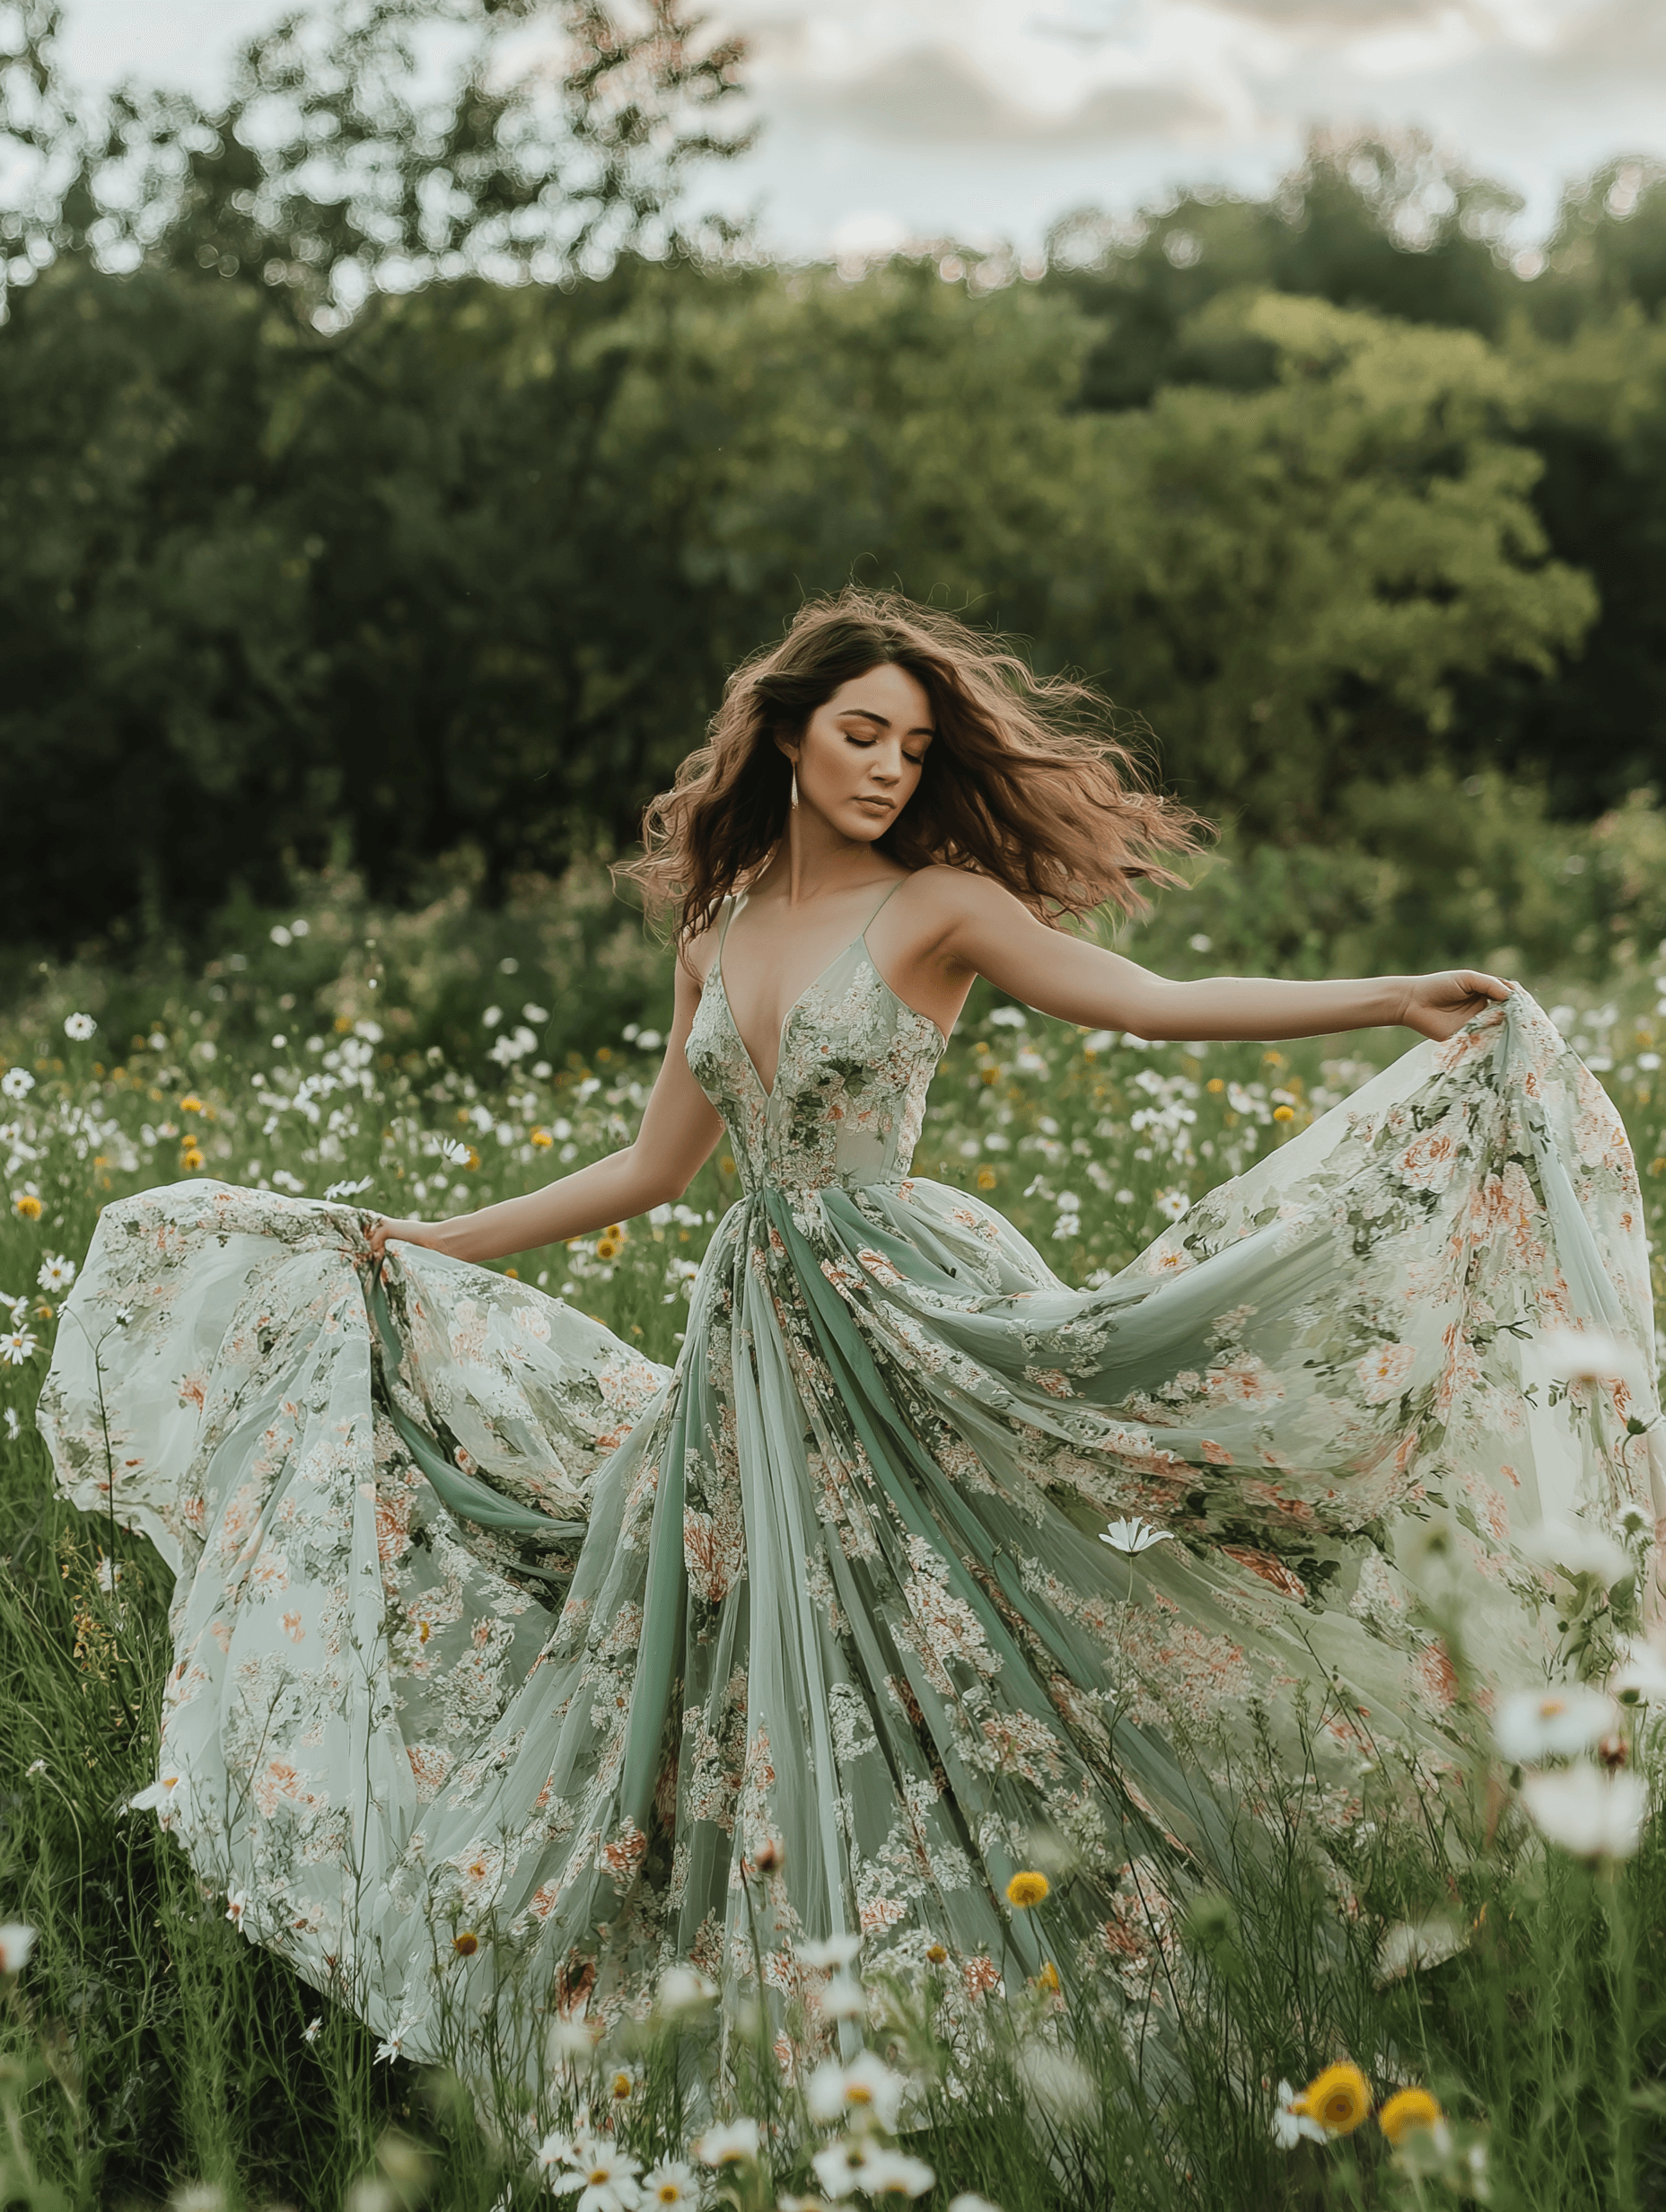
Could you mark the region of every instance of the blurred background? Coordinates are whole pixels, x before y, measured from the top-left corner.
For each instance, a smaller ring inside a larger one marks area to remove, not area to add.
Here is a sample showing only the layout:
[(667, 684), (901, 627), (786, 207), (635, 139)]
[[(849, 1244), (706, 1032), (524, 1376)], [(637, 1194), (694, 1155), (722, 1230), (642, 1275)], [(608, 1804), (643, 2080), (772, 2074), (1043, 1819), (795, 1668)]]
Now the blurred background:
[(697, 15), (677, 0), (351, 0), (285, 13), (259, 0), (4, 0), (0, 17), (0, 788), (5, 794), (0, 1020), (73, 998), (117, 1028), (154, 1021), (166, 992), (213, 988), (225, 1023), (280, 957), (288, 993), (354, 1006), (354, 969), (374, 970), (403, 1044), (478, 1044), (480, 996), (520, 961), (558, 998), (562, 1032), (663, 1018), (665, 963), (604, 875), (715, 707), (724, 672), (814, 592), (854, 578), (935, 599), (1100, 684), (1165, 782), (1222, 824), (1220, 846), (1133, 941), (1170, 968), (1402, 969), (1469, 961), (1602, 982), (1653, 959), (1666, 931), (1666, 19), (1651, 0), (744, 0)]

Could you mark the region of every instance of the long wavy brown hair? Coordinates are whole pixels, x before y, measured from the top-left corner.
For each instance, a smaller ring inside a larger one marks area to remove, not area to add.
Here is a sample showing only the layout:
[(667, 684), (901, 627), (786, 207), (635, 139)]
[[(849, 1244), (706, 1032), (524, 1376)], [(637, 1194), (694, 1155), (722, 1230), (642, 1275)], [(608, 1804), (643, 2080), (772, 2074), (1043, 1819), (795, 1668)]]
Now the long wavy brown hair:
[(812, 713), (845, 682), (884, 663), (906, 669), (928, 694), (935, 733), (916, 793), (875, 847), (909, 871), (941, 863), (993, 876), (1051, 926), (1109, 904), (1127, 913), (1144, 908), (1139, 882), (1176, 882), (1162, 856), (1193, 850), (1206, 826), (1193, 812), (1148, 787), (1135, 753), (1111, 726), (1112, 709), (1090, 686), (1062, 676), (1041, 677), (1004, 641), (901, 596), (852, 588), (804, 604), (779, 643), (758, 651), (732, 673), (706, 739), (644, 812), (642, 856), (616, 873), (639, 885), (651, 915), (677, 910), (676, 940), (685, 944), (710, 922), (726, 894), (757, 874), (785, 833), (792, 768), (777, 741), (797, 743)]

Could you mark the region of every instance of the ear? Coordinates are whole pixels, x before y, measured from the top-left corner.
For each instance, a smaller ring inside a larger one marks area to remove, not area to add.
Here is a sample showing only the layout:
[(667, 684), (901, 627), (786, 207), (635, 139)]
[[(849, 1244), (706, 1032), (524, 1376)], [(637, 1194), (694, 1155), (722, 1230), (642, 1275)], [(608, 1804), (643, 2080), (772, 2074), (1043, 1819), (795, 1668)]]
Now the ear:
[(795, 765), (802, 749), (802, 740), (788, 738), (776, 733), (773, 738), (773, 742), (780, 752)]

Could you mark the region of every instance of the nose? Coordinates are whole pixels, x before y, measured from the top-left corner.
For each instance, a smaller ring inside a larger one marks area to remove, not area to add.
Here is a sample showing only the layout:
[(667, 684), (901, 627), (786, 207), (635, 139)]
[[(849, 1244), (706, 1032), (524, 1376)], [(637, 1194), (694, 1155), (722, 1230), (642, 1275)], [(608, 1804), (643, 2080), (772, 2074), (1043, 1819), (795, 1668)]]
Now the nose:
[(902, 759), (900, 741), (895, 738), (881, 740), (871, 759), (871, 769), (875, 780), (886, 784), (894, 784), (900, 779)]

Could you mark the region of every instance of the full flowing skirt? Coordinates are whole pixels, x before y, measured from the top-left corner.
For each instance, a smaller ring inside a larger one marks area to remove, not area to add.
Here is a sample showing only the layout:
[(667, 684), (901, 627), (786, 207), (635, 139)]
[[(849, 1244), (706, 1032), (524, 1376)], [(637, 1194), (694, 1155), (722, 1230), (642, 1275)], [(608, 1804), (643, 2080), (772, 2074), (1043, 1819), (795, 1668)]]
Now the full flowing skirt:
[[(1467, 1646), (1498, 1682), (1538, 1682), (1556, 1663), (1555, 1574), (1520, 1540), (1546, 1519), (1613, 1528), (1628, 1505), (1656, 1523), (1654, 1338), (1635, 1166), (1610, 1102), (1523, 993), (1444, 1046), (1422, 1046), (1245, 1175), (1216, 1189), (1105, 1289), (1071, 1290), (996, 1213), (929, 1181), (751, 1191), (715, 1230), (675, 1371), (661, 1369), (558, 1299), (418, 1247), (393, 1245), (378, 1277), (355, 1210), (194, 1181), (109, 1206), (66, 1312), (39, 1415), (65, 1489), (89, 1514), (144, 1531), (176, 1577), (154, 1806), (247, 1933), (356, 2007), (395, 2049), (537, 2076), (552, 2014), (640, 2010), (676, 1961), (744, 1996), (763, 1982), (782, 2029), (816, 2023), (815, 1940), (846, 1933), (903, 1968), (947, 1952), (955, 2000), (971, 2008), (1054, 1965), (1072, 2005), (1148, 2006), (1178, 1898), (1227, 1863), (1240, 1754), (1316, 1772), (1328, 1817), (1356, 1819), (1363, 1777), (1388, 1763), (1430, 1787), (1453, 1749), (1454, 1660), (1424, 1603), (1433, 1576), (1463, 1590)], [(1565, 1384), (1541, 1339), (1568, 1328), (1608, 1331), (1635, 1362), (1628, 1378)], [(1109, 1519), (1141, 1516), (1162, 1539), (1120, 1551), (1099, 1540)], [(1015, 1911), (1007, 1885), (1023, 1870), (1049, 1873), (1047, 1901)]]

